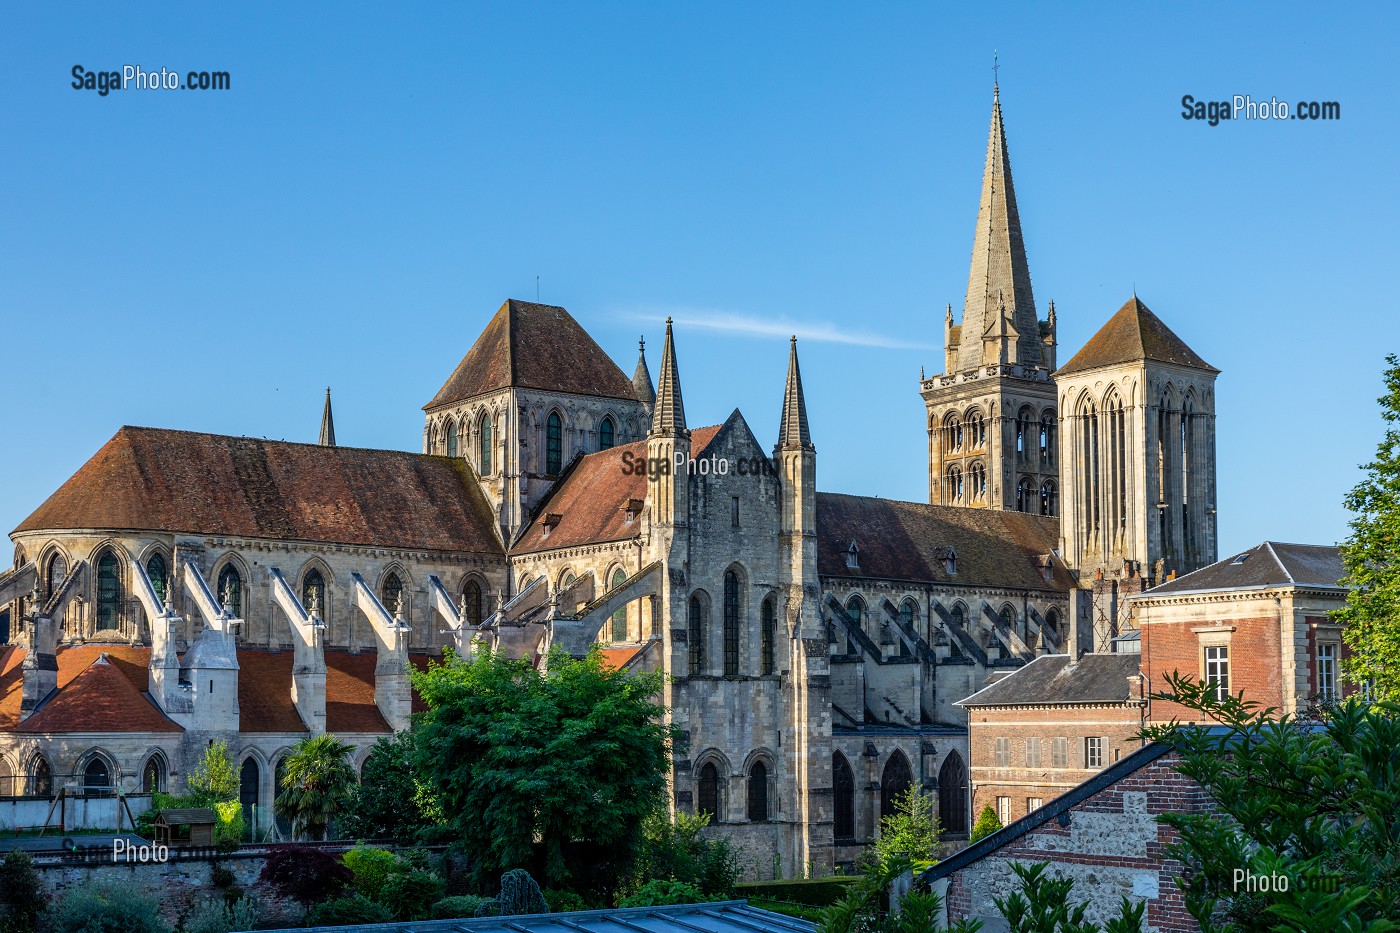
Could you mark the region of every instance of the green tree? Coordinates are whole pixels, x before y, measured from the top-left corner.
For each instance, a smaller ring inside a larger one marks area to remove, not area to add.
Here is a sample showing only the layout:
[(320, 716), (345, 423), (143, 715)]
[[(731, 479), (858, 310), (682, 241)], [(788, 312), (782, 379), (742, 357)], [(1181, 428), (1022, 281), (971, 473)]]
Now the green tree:
[(1145, 729), (1146, 737), (1171, 743), (1181, 757), (1176, 769), (1208, 790), (1218, 808), (1212, 812), (1166, 814), (1158, 819), (1178, 830), (1181, 839), (1171, 853), (1187, 866), (1181, 882), (1185, 905), (1204, 933), (1251, 933), (1267, 931), (1370, 933), (1400, 929), (1393, 920), (1400, 917), (1400, 706), (1386, 702), (1369, 705), (1352, 699), (1326, 711), (1322, 721), (1303, 721), (1234, 697), (1218, 700), (1208, 685), (1170, 674), (1165, 698), (1196, 712), (1195, 718), (1216, 726), (1166, 724)]
[(342, 810), (352, 794), (356, 781), (354, 772), (346, 759), (354, 747), (327, 734), (299, 740), (285, 760), (285, 769), (281, 785), (281, 792), (274, 801), (275, 812), (280, 817), (292, 821), (294, 836), (323, 839), (330, 821)]
[(940, 858), (941, 846), (939, 840), (940, 829), (933, 795), (911, 785), (895, 800), (895, 812), (882, 819), (879, 835), (873, 847), (876, 858), (883, 862), (906, 860), (912, 864), (916, 872), (929, 867)]
[(1400, 702), (1400, 558), (1400, 440), (1400, 357), (1389, 355), (1384, 376), (1385, 394), (1378, 399), (1386, 427), (1374, 461), (1365, 467), (1365, 478), (1346, 496), (1345, 505), (1352, 514), (1350, 536), (1341, 548), (1348, 591), (1346, 605), (1333, 616), (1344, 626), (1343, 637), (1351, 652), (1342, 662), (1348, 678), (1355, 683), (1370, 684), (1374, 698)]
[(362, 777), (337, 824), (345, 837), (360, 839), (392, 839), (401, 843), (429, 841), (445, 821), (430, 786), (419, 773), (414, 746), (414, 734), (411, 730), (377, 740), (365, 762)]
[(670, 734), (656, 700), (663, 682), (659, 674), (630, 674), (606, 668), (596, 652), (581, 660), (553, 651), (542, 668), (485, 651), (472, 661), (453, 657), (413, 675), (414, 685), (428, 708), (416, 721), (414, 740), (421, 772), (427, 776), (455, 834), (473, 855), (472, 869), (481, 885), (508, 869), (529, 867), (552, 888), (607, 892), (628, 875), (641, 847), (643, 820), (665, 804)]
[(23, 933), (35, 929), (38, 917), (47, 908), (48, 898), (30, 855), (22, 850), (11, 850), (0, 862), (0, 933)]
[[(1019, 879), (1021, 889), (1003, 898), (993, 897), (993, 902), (1009, 926), (1011, 933), (1097, 933), (1101, 927), (1083, 920), (1089, 906), (1086, 902), (1072, 907), (1070, 900), (1073, 883), (1071, 878), (1058, 878), (1047, 875), (1049, 862), (1027, 865), (1013, 862), (1010, 866)], [(1133, 905), (1125, 895), (1120, 899), (1118, 916), (1110, 919), (1101, 929), (1106, 933), (1141, 933), (1146, 902)]]
[(214, 741), (206, 750), (202, 758), (186, 781), (190, 791), (189, 797), (194, 805), (211, 808), (218, 803), (238, 799), (239, 781), (225, 740)]
[(679, 882), (697, 887), (705, 896), (732, 894), (740, 873), (737, 855), (728, 841), (722, 838), (708, 838), (701, 833), (711, 820), (708, 814), (693, 815), (678, 811), (673, 819), (665, 810), (658, 810), (647, 817), (643, 825), (643, 845), (636, 863), (630, 893), (653, 881)]
[(992, 807), (988, 804), (979, 815), (974, 825), (970, 838), (970, 843), (974, 843), (1002, 829), (1003, 825)]

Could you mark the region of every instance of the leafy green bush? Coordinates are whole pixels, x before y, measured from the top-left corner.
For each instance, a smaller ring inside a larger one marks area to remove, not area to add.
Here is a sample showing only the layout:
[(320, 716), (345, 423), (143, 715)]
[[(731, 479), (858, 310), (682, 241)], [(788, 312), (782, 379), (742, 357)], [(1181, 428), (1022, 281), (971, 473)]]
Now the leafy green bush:
[(710, 900), (697, 886), (684, 882), (664, 880), (652, 880), (643, 885), (636, 893), (618, 901), (618, 907), (642, 907), (697, 903)]
[(574, 891), (561, 889), (543, 891), (544, 897), (549, 906), (552, 913), (560, 913), (587, 910), (592, 907), (583, 897)]
[(69, 889), (53, 908), (50, 926), (54, 933), (169, 933), (170, 928), (160, 914), (158, 899), (153, 895), (128, 887), (92, 882), (87, 882)]
[(679, 881), (694, 885), (707, 895), (728, 895), (733, 891), (739, 875), (738, 858), (726, 839), (708, 839), (701, 833), (709, 823), (709, 816), (677, 813), (674, 822), (664, 810), (653, 813), (643, 824), (643, 844), (629, 892), (634, 893), (646, 882), (654, 880)]
[(490, 902), (490, 898), (473, 895), (456, 896), (446, 897), (433, 904), (432, 911), (434, 919), (454, 919), (475, 917), (482, 906)]
[(221, 740), (212, 743), (206, 750), (203, 757), (187, 780), (193, 806), (214, 808), (217, 803), (237, 800), (239, 792), (239, 775), (235, 769), (225, 741)]
[(764, 898), (791, 903), (820, 907), (832, 905), (848, 895), (854, 886), (862, 880), (859, 876), (832, 876), (820, 878), (783, 881), (743, 882), (735, 885), (735, 896), (748, 899)]
[(441, 833), (445, 819), (433, 792), (422, 776), (415, 758), (414, 732), (406, 731), (377, 740), (364, 764), (361, 783), (355, 787), (343, 811), (337, 819), (337, 828), (350, 838), (429, 842)]
[(352, 886), (355, 892), (371, 899), (377, 899), (389, 877), (400, 865), (399, 859), (392, 853), (384, 849), (362, 846), (358, 846), (342, 855), (343, 864), (353, 873)]
[(421, 869), (393, 872), (384, 883), (377, 900), (390, 909), (396, 920), (412, 920), (429, 919), (432, 912), (432, 905), (445, 896), (445, 882), (435, 874)]
[(974, 825), (970, 838), (970, 845), (1003, 828), (1002, 824), (993, 808), (988, 804), (979, 815)]
[(47, 908), (48, 898), (29, 854), (18, 849), (8, 853), (0, 864), (0, 933), (25, 933), (35, 928), (38, 916)]
[(549, 905), (545, 900), (538, 884), (528, 872), (522, 869), (514, 869), (503, 873), (500, 883), (500, 892), (497, 897), (486, 902), (478, 909), (477, 916), (502, 916), (542, 914), (551, 912)]
[(255, 929), (262, 918), (261, 906), (255, 898), (240, 898), (229, 904), (222, 899), (207, 899), (196, 905), (184, 920), (181, 926), (183, 933), (231, 933)]
[(388, 923), (395, 919), (392, 911), (387, 907), (360, 894), (332, 899), (311, 909), (306, 916), (306, 923), (310, 926), (335, 926), (361, 924)]
[(213, 842), (218, 849), (225, 852), (234, 850), (241, 844), (245, 830), (245, 822), (241, 803), (237, 799), (214, 803), (213, 807), (218, 819), (213, 831)]

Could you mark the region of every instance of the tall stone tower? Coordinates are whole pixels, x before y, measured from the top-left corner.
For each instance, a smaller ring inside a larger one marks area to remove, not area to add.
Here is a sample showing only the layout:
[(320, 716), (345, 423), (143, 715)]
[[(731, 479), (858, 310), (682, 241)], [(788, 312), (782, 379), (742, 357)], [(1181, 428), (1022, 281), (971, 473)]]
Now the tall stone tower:
[(1055, 361), (1055, 320), (1052, 302), (1046, 322), (1038, 319), (1027, 263), (999, 99), (996, 87), (962, 323), (955, 324), (951, 304), (945, 318), (945, 372), (920, 382), (928, 417), (930, 503), (1058, 514), (1058, 480), (1055, 391), (1051, 375)]
[(1107, 650), (1105, 641), (1123, 631), (1126, 622), (1121, 597), (1215, 562), (1217, 546), (1214, 382), (1219, 372), (1194, 352), (1134, 295), (1056, 375), (1061, 416), (1060, 455), (1065, 477), (1060, 549), (1067, 563), (1079, 571), (1081, 585), (1094, 588), (1095, 650)]

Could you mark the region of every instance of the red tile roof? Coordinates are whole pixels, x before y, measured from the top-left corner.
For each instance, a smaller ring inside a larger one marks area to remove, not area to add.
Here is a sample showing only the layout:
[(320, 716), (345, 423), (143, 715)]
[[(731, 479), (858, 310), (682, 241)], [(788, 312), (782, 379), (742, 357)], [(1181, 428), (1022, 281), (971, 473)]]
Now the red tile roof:
[(342, 651), (325, 651), (327, 670), (326, 693), (326, 730), (335, 733), (389, 733), (391, 729), (375, 703), (375, 669), (377, 662), (377, 652), (363, 652), (357, 655)]
[[(1048, 583), (1041, 568), (1045, 557), (1058, 545), (1058, 520), (1017, 512), (944, 506), (819, 492), (817, 500), (818, 568), (821, 576), (943, 582), (1048, 590), (1068, 590), (1074, 584), (1063, 564), (1055, 564)], [(858, 551), (858, 568), (847, 567), (847, 549), (854, 538)], [(956, 556), (956, 573), (949, 575), (945, 561), (950, 549)]]
[(523, 387), (576, 394), (636, 400), (634, 384), (564, 308), (510, 299), (503, 304), (443, 386), (424, 409), (429, 410), (507, 387)]
[(225, 535), (413, 549), (501, 554), (493, 517), (464, 460), (387, 451), (301, 444), (149, 428), (124, 427), (16, 530), (23, 531), (68, 529), (133, 530)]
[[(638, 519), (627, 525), (624, 507), (629, 500), (645, 501), (647, 486), (645, 469), (638, 475), (628, 470), (629, 463), (645, 461), (646, 441), (638, 441), (584, 456), (578, 460), (537, 507), (537, 515), (512, 549), (512, 553), (526, 553), (636, 537), (642, 525)], [(711, 426), (694, 430), (691, 437), (692, 457), (700, 458), (723, 426)], [(546, 537), (543, 519), (548, 513), (560, 518)]]
[(56, 655), (58, 666), (58, 690), (26, 721), (19, 720), (22, 679), (21, 665), (25, 651), (17, 647), (8, 648), (0, 666), (0, 731), (28, 733), (110, 732), (117, 733), (180, 732), (182, 728), (167, 717), (146, 695), (148, 649), (125, 646), (86, 645), (75, 647), (60, 647)]
[[(295, 652), (291, 650), (282, 651), (242, 648), (237, 651), (239, 666), (238, 692), (240, 713), (240, 731), (246, 733), (303, 733), (307, 730), (291, 698), (292, 675)], [(327, 705), (329, 709), (329, 677), (328, 673)]]
[(600, 648), (599, 653), (603, 666), (608, 669), (616, 670), (622, 668), (629, 662), (642, 650), (640, 646), (630, 646), (615, 648)]
[(1145, 360), (1170, 363), (1219, 373), (1193, 351), (1134, 295), (1131, 299), (1114, 314), (1071, 360), (1057, 371), (1063, 374)]

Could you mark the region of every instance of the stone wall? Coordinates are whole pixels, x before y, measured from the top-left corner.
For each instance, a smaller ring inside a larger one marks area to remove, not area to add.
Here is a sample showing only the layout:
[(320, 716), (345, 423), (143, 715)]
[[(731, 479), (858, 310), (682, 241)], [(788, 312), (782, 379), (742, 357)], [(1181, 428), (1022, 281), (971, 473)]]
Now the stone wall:
[(999, 933), (1009, 928), (994, 906), (993, 897), (1004, 897), (1020, 887), (1009, 866), (1015, 861), (1027, 865), (1049, 860), (1053, 875), (1074, 878), (1073, 900), (1089, 902), (1086, 919), (1101, 924), (1116, 913), (1121, 896), (1135, 903), (1146, 903), (1145, 933), (1196, 933), (1198, 927), (1186, 912), (1174, 878), (1184, 866), (1167, 857), (1167, 847), (1179, 838), (1176, 832), (1156, 820), (1163, 813), (1201, 813), (1210, 808), (1207, 793), (1174, 770), (1175, 754), (1164, 754), (1069, 808), (1062, 820), (1050, 818), (951, 874), (946, 893), (949, 918), (981, 918), (986, 933)]

